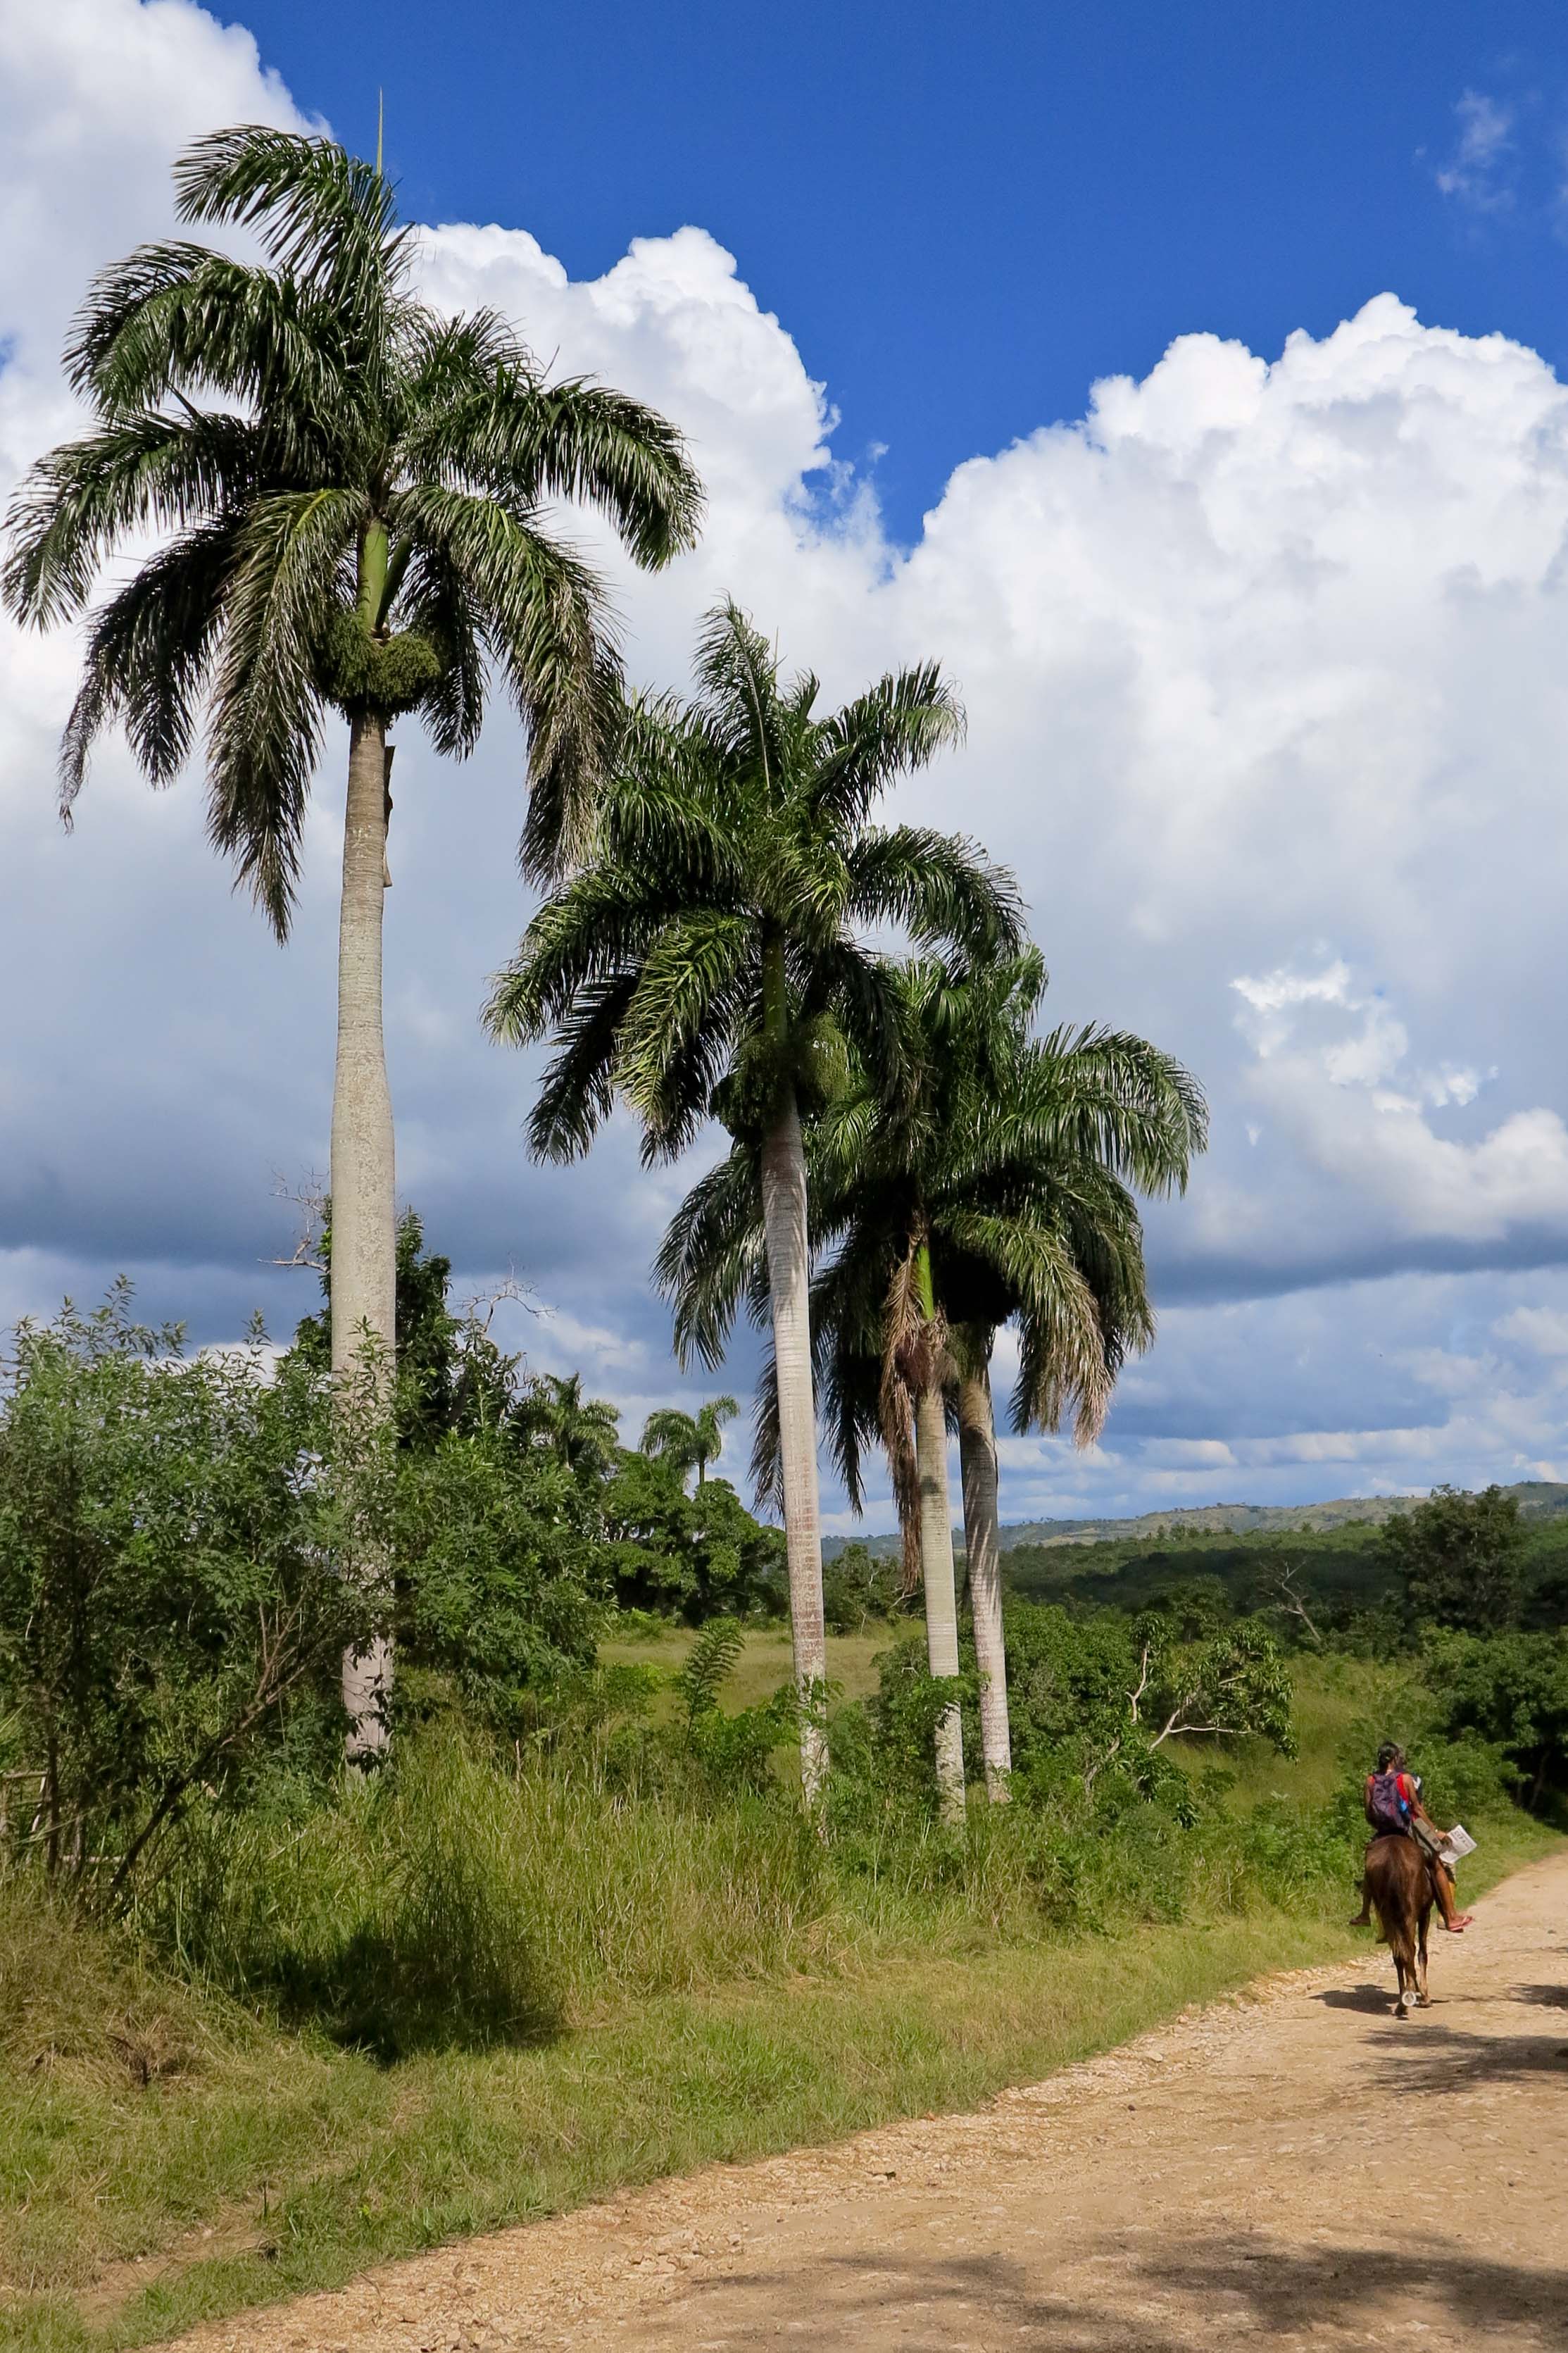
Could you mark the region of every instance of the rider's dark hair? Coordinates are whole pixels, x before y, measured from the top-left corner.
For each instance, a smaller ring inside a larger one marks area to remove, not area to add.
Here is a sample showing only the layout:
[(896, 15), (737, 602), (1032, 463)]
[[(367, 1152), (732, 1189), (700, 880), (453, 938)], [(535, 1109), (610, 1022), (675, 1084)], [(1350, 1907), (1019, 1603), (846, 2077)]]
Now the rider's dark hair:
[(1403, 1768), (1405, 1761), (1404, 1750), (1396, 1744), (1390, 1742), (1383, 1745), (1377, 1753), (1376, 1768), (1380, 1773), (1395, 1768)]

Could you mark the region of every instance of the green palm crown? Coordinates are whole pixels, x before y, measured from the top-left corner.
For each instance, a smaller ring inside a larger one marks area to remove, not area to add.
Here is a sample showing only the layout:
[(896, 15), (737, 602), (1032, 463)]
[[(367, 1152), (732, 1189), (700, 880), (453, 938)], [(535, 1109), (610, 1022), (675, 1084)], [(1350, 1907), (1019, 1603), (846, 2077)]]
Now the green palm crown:
[(544, 527), (547, 501), (582, 500), (605, 512), (639, 564), (660, 565), (694, 538), (701, 493), (675, 429), (635, 400), (584, 381), (548, 382), (510, 324), (493, 311), (441, 318), (412, 293), (413, 237), (381, 173), (329, 141), (245, 125), (204, 138), (176, 166), (177, 207), (185, 223), (224, 223), (255, 234), (265, 259), (255, 264), (186, 240), (144, 246), (96, 280), (67, 348), (68, 379), (92, 410), (92, 430), (42, 459), (18, 487), (9, 515), (4, 597), (15, 614), (43, 627), (81, 613), (103, 561), (129, 541), (156, 535), (158, 550), (89, 617), (84, 680), (63, 741), (62, 804), (68, 813), (99, 732), (118, 722), (153, 783), (173, 779), (206, 711), (211, 831), (283, 935), (295, 890), (303, 813), (325, 711), (418, 712), (441, 752), (466, 754), (476, 743), (492, 666), (529, 728), (531, 789), (524, 859), (538, 872), (572, 849), (618, 710), (618, 671), (595, 574)]
[(1014, 884), (968, 841), (922, 827), (874, 827), (869, 814), (889, 785), (959, 739), (963, 714), (934, 664), (904, 670), (829, 715), (818, 715), (816, 677), (782, 680), (775, 653), (731, 602), (710, 615), (698, 646), (696, 699), (645, 698), (631, 707), (584, 866), (534, 916), (513, 962), (497, 981), (487, 1018), (493, 1034), (518, 1044), (553, 1035), (557, 1044), (531, 1118), (536, 1153), (563, 1160), (584, 1151), (619, 1094), (640, 1118), (647, 1160), (679, 1155), (710, 1116), (720, 1116), (752, 1155), (784, 1098), (809, 1110), (845, 1083), (849, 1048), (891, 1073), (901, 1048), (890, 966), (865, 944), (865, 932), (899, 924), (919, 943), (957, 942), (977, 957), (1016, 949), (1023, 925)]
[[(1093, 1025), (1032, 1035), (1047, 977), (1037, 950), (981, 967), (942, 957), (921, 959), (898, 974), (903, 1082), (893, 1095), (865, 1068), (814, 1124), (807, 1145), (816, 1273), (813, 1287), (814, 1356), (828, 1440), (853, 1503), (860, 1504), (864, 1445), (888, 1443), (901, 1504), (910, 1505), (907, 1394), (969, 1360), (987, 1362), (997, 1328), (1017, 1324), (1021, 1366), (1010, 1409), (1014, 1428), (1055, 1428), (1069, 1414), (1081, 1442), (1099, 1432), (1121, 1367), (1154, 1333), (1136, 1198), (1182, 1187), (1207, 1132), (1203, 1093), (1179, 1062), (1139, 1037)], [(734, 1153), (688, 1195), (666, 1238), (658, 1267), (681, 1331), (700, 1341), (729, 1324), (742, 1297), (755, 1309), (764, 1292), (762, 1240), (749, 1173)], [(776, 1480), (776, 1432), (764, 1378), (755, 1469), (764, 1491)]]

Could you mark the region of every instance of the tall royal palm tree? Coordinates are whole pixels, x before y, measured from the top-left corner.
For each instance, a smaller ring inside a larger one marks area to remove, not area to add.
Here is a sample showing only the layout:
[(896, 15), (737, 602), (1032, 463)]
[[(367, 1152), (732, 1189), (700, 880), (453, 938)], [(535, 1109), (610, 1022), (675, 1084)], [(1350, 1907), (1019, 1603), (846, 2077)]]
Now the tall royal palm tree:
[[(957, 1395), (971, 1602), (980, 1676), (982, 1736), (989, 1792), (1004, 1798), (1010, 1762), (997, 1528), (995, 1440), (988, 1366), (997, 1327), (1017, 1322), (1021, 1373), (1013, 1401), (1014, 1426), (1054, 1428), (1069, 1413), (1081, 1443), (1100, 1430), (1120, 1364), (1152, 1336), (1139, 1217), (1130, 1187), (1156, 1193), (1182, 1181), (1203, 1136), (1203, 1100), (1182, 1067), (1139, 1039), (1095, 1029), (1029, 1038), (1046, 978), (1036, 953), (976, 969), (927, 958), (902, 975), (906, 1079), (892, 1100), (863, 1075), (816, 1123), (811, 1150), (815, 1240), (826, 1261), (812, 1293), (817, 1363), (830, 1440), (853, 1500), (859, 1504), (862, 1448), (879, 1438), (888, 1451), (905, 1540), (907, 1570), (924, 1583), (931, 1672), (955, 1675), (958, 1662), (948, 1497), (945, 1393)], [(938, 1778), (950, 1817), (962, 1809), (962, 1752), (956, 1708), (940, 1725)], [(760, 1468), (769, 1470), (765, 1427)]]
[[(584, 1150), (618, 1094), (637, 1113), (648, 1161), (679, 1155), (712, 1114), (724, 1120), (744, 1157), (764, 1234), (765, 1297), (778, 1370), (783, 1480), (795, 1677), (803, 1705), (802, 1773), (808, 1802), (819, 1790), (826, 1751), (816, 1712), (826, 1670), (808, 1297), (807, 1195), (801, 1113), (830, 1095), (845, 1067), (845, 1040), (890, 1075), (900, 1044), (885, 964), (863, 944), (868, 928), (900, 923), (920, 943), (955, 942), (978, 956), (1016, 946), (1020, 919), (1011, 883), (964, 841), (921, 828), (873, 828), (869, 814), (889, 785), (958, 739), (960, 710), (932, 664), (903, 670), (829, 715), (818, 715), (816, 678), (782, 679), (776, 654), (732, 603), (710, 615), (698, 644), (695, 701), (649, 700), (633, 707), (599, 815), (596, 846), (578, 874), (540, 911), (490, 1000), (491, 1031), (519, 1043), (554, 1034), (560, 1049), (544, 1079), (530, 1128), (535, 1152), (563, 1159)], [(740, 1294), (709, 1291), (704, 1313), (677, 1325), (678, 1355), (718, 1363)]]
[[(503, 684), (528, 727), (531, 787), (524, 861), (542, 873), (578, 838), (619, 696), (600, 582), (550, 527), (551, 501), (582, 500), (606, 514), (638, 563), (659, 565), (695, 536), (700, 493), (678, 434), (659, 417), (611, 389), (545, 377), (508, 322), (493, 311), (441, 318), (413, 293), (414, 242), (383, 174), (327, 140), (245, 125), (202, 139), (176, 165), (177, 208), (184, 222), (235, 226), (260, 239), (260, 264), (183, 240), (142, 247), (93, 283), (65, 353), (69, 380), (91, 410), (91, 429), (38, 461), (10, 509), (4, 596), (13, 612), (42, 628), (79, 615), (103, 563), (129, 543), (161, 543), (88, 617), (84, 678), (63, 739), (62, 806), (68, 813), (100, 731), (118, 722), (152, 783), (170, 783), (205, 731), (212, 839), (286, 937), (295, 892), (305, 807), (330, 711), (349, 722), (331, 1185), (333, 1202), (332, 1363), (341, 1377), (358, 1367), (384, 1399), (395, 1335), (395, 1143), (383, 1042), (382, 940), (392, 721), (416, 711), (441, 753), (466, 755), (477, 742), (491, 677)], [(379, 1650), (345, 1671), (352, 1747), (377, 1747), (387, 1659)]]
[(1206, 1143), (1206, 1110), (1201, 1091), (1180, 1062), (1134, 1035), (1091, 1028), (1056, 1030), (1026, 1045), (998, 1085), (992, 1123), (983, 1137), (984, 1183), (1003, 1216), (1059, 1216), (1100, 1326), (1101, 1361), (1092, 1382), (1062, 1381), (1056, 1335), (1039, 1328), (1020, 1263), (1001, 1250), (942, 1250), (938, 1276), (948, 1321), (950, 1376), (956, 1399), (971, 1609), (981, 1682), (980, 1710), (987, 1785), (993, 1799), (1005, 1796), (1010, 1748), (1002, 1612), (996, 1440), (990, 1368), (997, 1331), (1014, 1322), (1020, 1333), (1020, 1374), (1011, 1404), (1013, 1428), (1055, 1430), (1069, 1411), (1080, 1446), (1099, 1435), (1121, 1365), (1152, 1342), (1154, 1327), (1131, 1192), (1156, 1197), (1184, 1188), (1192, 1160)]
[(727, 1394), (705, 1402), (695, 1416), (672, 1409), (658, 1409), (647, 1419), (639, 1445), (643, 1453), (675, 1462), (682, 1477), (694, 1467), (700, 1489), (705, 1482), (707, 1465), (718, 1460), (723, 1446), (723, 1428), (740, 1411), (737, 1398)]

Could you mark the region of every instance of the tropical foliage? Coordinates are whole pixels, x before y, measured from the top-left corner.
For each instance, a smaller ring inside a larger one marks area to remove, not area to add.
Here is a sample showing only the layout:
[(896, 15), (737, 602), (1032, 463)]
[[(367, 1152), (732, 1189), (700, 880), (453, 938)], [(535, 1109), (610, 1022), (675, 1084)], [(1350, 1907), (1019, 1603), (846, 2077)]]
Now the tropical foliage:
[(740, 1411), (738, 1401), (732, 1396), (725, 1395), (705, 1402), (693, 1416), (676, 1409), (659, 1409), (647, 1419), (640, 1443), (642, 1452), (670, 1461), (682, 1475), (695, 1468), (699, 1486), (705, 1482), (708, 1466), (719, 1458), (723, 1446), (723, 1429)]
[[(889, 976), (900, 1040), (897, 1084), (861, 1061), (812, 1124), (807, 1141), (813, 1239), (823, 1263), (811, 1293), (816, 1357), (830, 1444), (852, 1501), (862, 1499), (864, 1445), (879, 1440), (887, 1451), (904, 1536), (906, 1577), (923, 1577), (932, 1674), (955, 1676), (958, 1667), (946, 1487), (946, 1393), (957, 1390), (973, 1621), (980, 1648), (985, 1762), (993, 1795), (1005, 1795), (1009, 1762), (989, 1362), (996, 1328), (1016, 1319), (1021, 1345), (1013, 1426), (1054, 1429), (1070, 1412), (1081, 1442), (1099, 1430), (1119, 1366), (1152, 1335), (1134, 1188), (1158, 1194), (1182, 1183), (1205, 1136), (1202, 1094), (1178, 1063), (1136, 1037), (1093, 1029), (1030, 1036), (1046, 976), (1034, 951), (982, 965), (921, 958)], [(766, 1277), (754, 1183), (740, 1145), (684, 1202), (663, 1245), (658, 1271), (674, 1302), (678, 1333), (706, 1319), (726, 1326), (742, 1295), (761, 1298)], [(764, 1409), (756, 1463), (764, 1489), (776, 1484), (776, 1419)], [(949, 1716), (947, 1772), (955, 1796), (963, 1765)]]
[[(78, 617), (106, 560), (151, 535), (161, 543), (88, 617), (84, 677), (63, 738), (60, 795), (68, 813), (103, 728), (118, 723), (152, 783), (171, 783), (205, 732), (211, 835), (284, 937), (295, 898), (305, 812), (329, 712), (350, 722), (331, 1157), (336, 1261), (331, 1351), (336, 1373), (370, 1375), (390, 1404), (395, 1319), (395, 1150), (383, 1039), (382, 939), (393, 721), (417, 712), (439, 752), (464, 756), (478, 742), (491, 676), (502, 681), (528, 731), (531, 787), (524, 863), (546, 871), (580, 839), (620, 703), (601, 585), (547, 522), (552, 501), (584, 500), (606, 514), (637, 562), (661, 565), (695, 534), (700, 491), (674, 428), (626, 396), (577, 381), (552, 384), (498, 312), (442, 318), (413, 291), (414, 240), (382, 173), (325, 139), (244, 125), (198, 141), (175, 167), (176, 207), (184, 223), (229, 227), (260, 242), (260, 262), (181, 239), (141, 248), (97, 279), (70, 333), (66, 374), (92, 413), (92, 430), (37, 462), (13, 500), (2, 588), (11, 610), (41, 628)], [(353, 1750), (369, 1756), (383, 1745), (390, 1658), (384, 1630), (343, 1662)]]
[(1495, 1484), (1478, 1494), (1462, 1493), (1448, 1486), (1437, 1486), (1427, 1499), (1384, 1524), (1381, 1538), (1384, 1553), (1403, 1583), (1407, 1605), (1415, 1618), (1442, 1627), (1481, 1633), (1498, 1631), (1518, 1621), (1522, 1596), (1521, 1557), (1525, 1537), (1516, 1498), (1504, 1495)]
[[(1012, 883), (967, 842), (924, 828), (872, 826), (870, 814), (891, 783), (957, 740), (961, 713), (934, 664), (892, 675), (836, 713), (819, 714), (815, 677), (784, 678), (776, 654), (733, 604), (712, 613), (697, 647), (697, 699), (647, 698), (631, 705), (584, 865), (539, 912), (490, 998), (491, 1032), (519, 1045), (547, 1037), (556, 1045), (534, 1108), (530, 1133), (537, 1154), (566, 1159), (585, 1150), (618, 1097), (638, 1115), (647, 1160), (679, 1155), (711, 1116), (722, 1119), (745, 1157), (764, 1236), (763, 1257), (779, 1398), (779, 1450), (797, 1683), (805, 1704), (826, 1680), (815, 1427), (809, 1343), (806, 1178), (802, 1122), (835, 1098), (853, 1051), (896, 1083), (903, 1050), (894, 968), (866, 943), (872, 928), (896, 924), (923, 947), (949, 943), (977, 959), (1017, 947), (1021, 923)], [(717, 1361), (729, 1329), (724, 1309), (677, 1321), (677, 1354)], [(807, 1735), (804, 1774), (814, 1793), (825, 1765), (819, 1739)]]

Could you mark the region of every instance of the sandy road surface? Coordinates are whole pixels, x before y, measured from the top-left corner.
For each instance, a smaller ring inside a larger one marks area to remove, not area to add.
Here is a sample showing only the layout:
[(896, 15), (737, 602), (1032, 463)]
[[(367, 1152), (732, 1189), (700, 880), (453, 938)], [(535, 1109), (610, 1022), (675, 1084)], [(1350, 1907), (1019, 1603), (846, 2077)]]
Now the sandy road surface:
[[(1485, 2346), (1489, 2353), (1568, 2346), (1568, 1857), (1525, 1869), (1486, 1901), (1467, 1936), (1434, 1938), (1432, 2008), (1402, 2026), (1391, 2018), (1392, 1968), (1381, 1947), (1353, 1968), (1295, 1973), (970, 2115), (889, 2126), (826, 2150), (703, 2173), (577, 2213), (387, 2268), (342, 2291), (204, 2330), (183, 2343), (204, 2353), (718, 2353), (798, 2346), (826, 2353), (1175, 2353), (1193, 2348)], [(1401, 2224), (1402, 2182), (1421, 2236)]]

